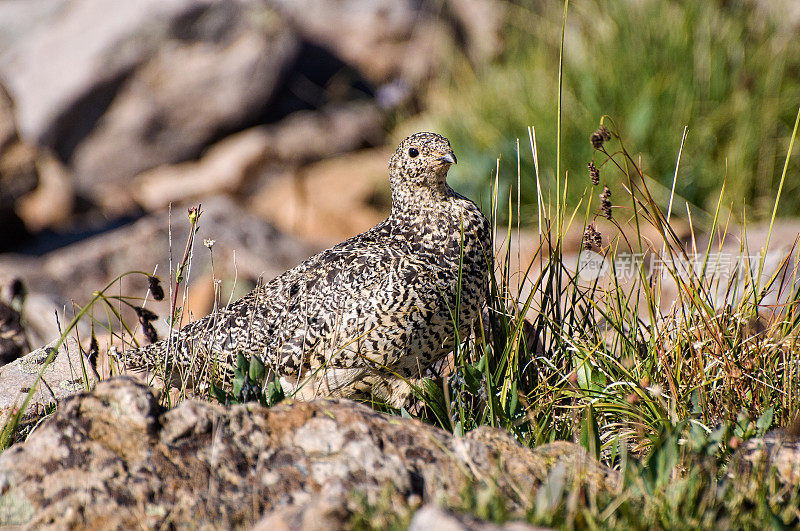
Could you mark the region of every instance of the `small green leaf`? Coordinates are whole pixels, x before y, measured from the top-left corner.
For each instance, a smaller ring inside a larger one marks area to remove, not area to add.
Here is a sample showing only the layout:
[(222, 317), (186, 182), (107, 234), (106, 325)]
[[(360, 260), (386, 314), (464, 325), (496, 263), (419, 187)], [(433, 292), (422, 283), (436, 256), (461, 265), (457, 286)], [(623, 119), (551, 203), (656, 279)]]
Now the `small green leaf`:
[(576, 356), (575, 359), (576, 369), (575, 369), (578, 387), (584, 390), (590, 390), (592, 381), (592, 367), (589, 360)]
[(233, 396), (235, 397), (240, 395), (245, 382), (246, 375), (237, 375), (233, 380), (232, 384), (233, 392)]
[(285, 396), (284, 392), (282, 387), (275, 377), (269, 383), (267, 387), (267, 406), (271, 407), (284, 400)]
[(705, 430), (697, 424), (693, 422), (690, 422), (687, 437), (687, 442), (689, 443), (689, 447), (694, 451), (699, 452), (705, 447), (708, 441), (708, 437)]
[(266, 374), (265, 367), (261, 359), (254, 355), (250, 360), (249, 373), (250, 379), (254, 382), (258, 383), (263, 382)]
[(241, 353), (237, 353), (236, 367), (237, 375), (247, 375), (249, 372), (249, 362), (247, 358)]
[(431, 379), (427, 378), (423, 380), (423, 388), (426, 406), (431, 410), (442, 428), (451, 432), (452, 429), (445, 402), (444, 394), (440, 385)]
[(482, 384), (483, 373), (477, 366), (471, 365), (467, 365), (463, 367), (463, 373), (466, 389), (471, 393), (476, 393)]
[(516, 411), (519, 404), (519, 396), (517, 390), (517, 381), (513, 381), (509, 394), (509, 398), (508, 413), (509, 417), (514, 417)]
[(614, 465), (619, 462), (619, 436), (617, 436), (613, 439), (609, 454), (610, 455), (609, 460), (609, 465)]
[(691, 393), (691, 397), (692, 413), (698, 416), (702, 413), (702, 403), (700, 399), (700, 394), (698, 389), (696, 389)]
[(581, 423), (580, 438), (580, 443), (595, 459), (599, 460), (600, 456), (601, 441), (599, 435), (599, 429), (592, 406), (590, 404), (586, 406), (583, 418)]
[(757, 435), (762, 437), (771, 426), (773, 421), (773, 416), (774, 412), (772, 407), (768, 407), (764, 412), (759, 418), (756, 423)]
[(216, 386), (212, 380), (210, 383), (210, 389), (211, 393), (219, 403), (224, 404), (228, 403), (228, 398), (225, 392)]
[(176, 307), (171, 317), (171, 325), (174, 326), (178, 323), (180, 314), (181, 314), (182, 308), (183, 307)]
[(401, 419), (402, 418), (411, 419), (413, 418), (405, 408), (406, 407), (401, 407), (400, 412)]

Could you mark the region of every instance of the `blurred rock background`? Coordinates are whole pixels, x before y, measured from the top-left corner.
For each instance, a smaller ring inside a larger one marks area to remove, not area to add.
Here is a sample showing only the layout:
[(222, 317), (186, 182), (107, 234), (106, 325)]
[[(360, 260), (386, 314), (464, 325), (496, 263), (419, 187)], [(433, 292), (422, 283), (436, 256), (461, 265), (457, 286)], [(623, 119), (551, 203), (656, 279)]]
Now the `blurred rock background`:
[[(500, 155), (502, 185), (516, 183), (516, 137), (522, 143), (522, 224), (535, 223), (535, 189), (526, 125), (536, 125), (542, 174), (546, 185), (555, 165), (555, 106), (561, 1), (455, 0), (137, 0), (0, 0), (0, 282), (10, 285), (17, 278), (25, 285), (24, 320), (30, 324), (29, 341), (34, 348), (55, 338), (73, 311), (116, 276), (130, 270), (154, 271), (166, 281), (182, 256), (188, 233), (187, 208), (202, 203), (186, 302), (187, 316), (202, 316), (212, 309), (216, 279), (222, 303), (248, 289), (262, 276), (267, 280), (320, 249), (370, 227), (386, 215), (390, 202), (385, 166), (397, 140), (416, 130), (434, 129), (450, 137), (461, 162), (451, 173), (455, 188), (484, 200)], [(657, 182), (669, 182), (683, 126), (689, 123), (687, 175), (678, 188), (701, 219), (706, 195), (719, 187), (727, 161), (738, 204), (729, 206), (737, 215), (745, 205), (758, 217), (774, 190), (800, 95), (800, 10), (794, 2), (734, 1), (676, 5), (644, 0), (622, 0), (608, 4), (577, 5), (570, 15), (566, 41), (564, 167), (579, 176), (572, 201), (588, 190), (582, 176), (591, 153), (587, 138), (603, 113), (614, 116), (633, 150), (642, 150)], [(785, 191), (784, 214), (800, 209), (798, 165), (795, 157)], [(146, 295), (146, 281), (143, 277), (123, 282), (117, 293)], [(571, 250), (579, 249), (578, 227)], [(153, 307), (164, 316), (167, 304)]]

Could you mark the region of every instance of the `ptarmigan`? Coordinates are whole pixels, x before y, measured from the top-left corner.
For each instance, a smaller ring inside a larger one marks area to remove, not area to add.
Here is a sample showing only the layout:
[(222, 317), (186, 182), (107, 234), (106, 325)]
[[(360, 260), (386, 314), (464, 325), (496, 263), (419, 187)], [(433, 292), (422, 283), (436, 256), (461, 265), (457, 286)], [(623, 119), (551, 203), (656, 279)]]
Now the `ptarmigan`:
[(168, 352), (166, 340), (126, 353), (124, 363), (130, 368), (153, 370), (166, 365), (183, 373), (206, 379), (211, 365), (230, 374), (238, 352), (258, 356), (278, 378), (285, 391), (305, 400), (318, 396), (356, 397), (377, 396), (397, 406), (409, 395), (405, 381), (416, 379), (454, 348), (455, 343), (466, 339), (486, 297), (492, 250), (489, 221), (473, 202), (453, 191), (446, 183), (447, 171), (457, 160), (446, 137), (423, 131), (404, 139), (389, 161), (392, 197), (391, 216), (374, 227), (312, 257), (221, 310), (182, 328), (173, 338)]

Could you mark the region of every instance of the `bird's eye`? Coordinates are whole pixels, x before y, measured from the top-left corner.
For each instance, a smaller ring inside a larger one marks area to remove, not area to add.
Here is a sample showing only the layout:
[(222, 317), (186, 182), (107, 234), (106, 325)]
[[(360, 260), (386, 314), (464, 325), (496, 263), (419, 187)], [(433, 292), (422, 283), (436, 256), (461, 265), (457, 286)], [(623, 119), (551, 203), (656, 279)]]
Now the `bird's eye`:
[(413, 158), (418, 156), (419, 154), (419, 152), (417, 148), (411, 147), (408, 152), (409, 156)]

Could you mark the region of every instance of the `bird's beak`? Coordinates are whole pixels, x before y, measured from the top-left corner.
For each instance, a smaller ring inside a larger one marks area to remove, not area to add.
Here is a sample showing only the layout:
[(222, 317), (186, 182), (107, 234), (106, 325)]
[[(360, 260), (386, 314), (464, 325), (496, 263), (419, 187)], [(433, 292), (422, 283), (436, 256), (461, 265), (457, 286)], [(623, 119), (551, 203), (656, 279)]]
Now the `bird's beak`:
[(452, 151), (448, 151), (448, 152), (437, 160), (450, 164), (457, 164), (457, 160), (453, 152)]

